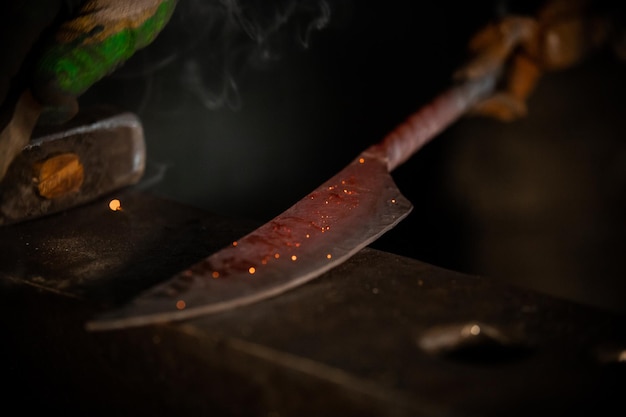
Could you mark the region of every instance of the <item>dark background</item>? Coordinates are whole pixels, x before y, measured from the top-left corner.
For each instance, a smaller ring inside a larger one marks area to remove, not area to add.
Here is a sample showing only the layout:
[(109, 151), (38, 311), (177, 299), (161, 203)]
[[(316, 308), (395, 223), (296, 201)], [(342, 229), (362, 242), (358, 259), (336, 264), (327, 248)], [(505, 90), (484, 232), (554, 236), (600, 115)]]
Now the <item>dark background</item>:
[[(339, 170), (366, 147), (375, 142), (448, 85), (452, 72), (465, 58), (467, 40), (480, 27), (506, 11), (530, 11), (537, 2), (524, 2), (524, 10), (510, 2), (433, 2), (391, 1), (375, 3), (346, 0), (310, 1), (218, 1), (182, 0), (168, 27), (155, 42), (80, 98), (83, 106), (105, 102), (138, 113), (144, 122), (149, 164), (142, 186), (147, 191), (220, 214), (265, 222), (290, 206)], [(409, 217), (371, 246), (462, 272), (500, 279), (578, 301), (624, 312), (626, 297), (624, 255), (626, 251), (626, 168), (624, 64), (608, 51), (601, 51), (579, 66), (544, 76), (530, 100), (528, 117), (510, 124), (477, 117), (460, 120), (392, 174), (398, 186), (416, 207)]]

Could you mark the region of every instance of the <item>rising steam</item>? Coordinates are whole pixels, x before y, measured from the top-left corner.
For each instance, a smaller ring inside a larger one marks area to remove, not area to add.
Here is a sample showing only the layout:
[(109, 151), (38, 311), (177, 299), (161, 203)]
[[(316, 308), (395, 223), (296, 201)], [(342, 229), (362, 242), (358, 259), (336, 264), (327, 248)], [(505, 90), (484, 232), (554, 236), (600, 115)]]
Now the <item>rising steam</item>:
[(282, 29), (289, 26), (294, 22), (297, 30), (296, 37), (304, 47), (308, 47), (311, 34), (314, 30), (321, 30), (327, 25), (330, 19), (330, 5), (325, 1), (321, 0), (299, 1), (290, 0), (270, 3), (266, 1), (258, 1), (224, 0), (223, 2), (229, 15), (257, 45), (265, 45), (272, 37), (280, 34)]
[(310, 47), (314, 33), (327, 27), (330, 21), (332, 8), (328, 0), (185, 0), (179, 2), (170, 22), (152, 44), (136, 53), (125, 65), (114, 73), (111, 78), (141, 80), (145, 85), (145, 92), (140, 103), (138, 114), (149, 104), (159, 100), (159, 89), (164, 87), (175, 77), (177, 85), (172, 88), (183, 88), (208, 109), (214, 110), (225, 106), (236, 111), (242, 105), (238, 84), (245, 71), (256, 71), (274, 68), (285, 54), (300, 52)]
[[(166, 67), (176, 66), (179, 84), (208, 109), (212, 110), (225, 106), (236, 111), (242, 105), (237, 82), (244, 72), (273, 68), (284, 55), (308, 48), (315, 32), (324, 29), (330, 21), (331, 7), (326, 0), (187, 0), (179, 2), (177, 9), (168, 26), (145, 53), (151, 58), (140, 60), (142, 76), (151, 75)], [(147, 90), (147, 95), (153, 95), (152, 87)]]

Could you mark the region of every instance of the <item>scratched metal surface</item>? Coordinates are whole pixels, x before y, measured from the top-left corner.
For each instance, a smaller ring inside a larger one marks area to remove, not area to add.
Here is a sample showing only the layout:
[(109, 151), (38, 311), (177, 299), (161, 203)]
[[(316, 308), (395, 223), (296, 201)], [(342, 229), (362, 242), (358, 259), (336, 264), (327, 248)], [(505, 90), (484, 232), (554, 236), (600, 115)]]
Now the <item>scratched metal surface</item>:
[[(177, 324), (95, 333), (84, 331), (85, 322), (96, 314), (115, 306), (251, 229), (255, 225), (219, 216), (134, 190), (116, 194), (124, 210), (110, 211), (107, 198), (69, 212), (3, 228), (0, 257), (3, 405), (31, 412), (61, 412), (65, 415), (118, 415), (317, 416), (322, 415), (363, 416), (470, 416), (525, 415), (568, 416), (581, 409), (597, 416), (613, 405), (618, 415), (624, 408), (626, 329), (623, 316), (478, 277), (461, 274), (386, 252), (366, 248), (344, 264), (307, 284), (268, 301)], [(458, 338), (459, 328), (482, 329), (481, 336)]]

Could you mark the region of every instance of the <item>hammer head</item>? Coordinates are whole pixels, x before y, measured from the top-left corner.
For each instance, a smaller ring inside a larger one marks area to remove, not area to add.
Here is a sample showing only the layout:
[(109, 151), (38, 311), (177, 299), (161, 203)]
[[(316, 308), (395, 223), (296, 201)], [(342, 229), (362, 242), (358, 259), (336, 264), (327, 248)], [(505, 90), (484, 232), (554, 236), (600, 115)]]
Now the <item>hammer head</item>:
[(12, 162), (0, 184), (0, 225), (11, 224), (52, 214), (88, 202), (126, 186), (137, 183), (145, 171), (146, 151), (142, 125), (137, 116), (131, 113), (106, 110), (94, 110), (79, 115), (69, 124), (53, 128), (36, 129), (30, 142)]

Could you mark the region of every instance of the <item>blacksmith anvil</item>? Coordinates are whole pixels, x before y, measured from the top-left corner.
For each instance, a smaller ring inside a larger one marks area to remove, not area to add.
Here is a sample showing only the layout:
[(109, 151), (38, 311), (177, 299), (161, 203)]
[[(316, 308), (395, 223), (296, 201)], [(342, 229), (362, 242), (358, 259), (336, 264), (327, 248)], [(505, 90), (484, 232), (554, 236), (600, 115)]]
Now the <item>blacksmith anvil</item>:
[[(520, 416), (602, 415), (613, 406), (616, 414), (624, 411), (626, 332), (622, 316), (474, 276), (466, 275), (386, 252), (367, 249), (317, 280), (279, 297), (230, 311), (180, 323), (100, 333), (86, 332), (84, 323), (96, 313), (116, 306), (257, 225), (215, 215), (130, 188), (66, 212), (3, 227), (0, 249), (3, 378), (6, 408), (16, 407), (25, 412), (61, 412), (65, 415), (194, 416), (202, 415), (247, 416)], [(122, 209), (113, 210), (108, 206), (113, 197), (120, 202)]]

